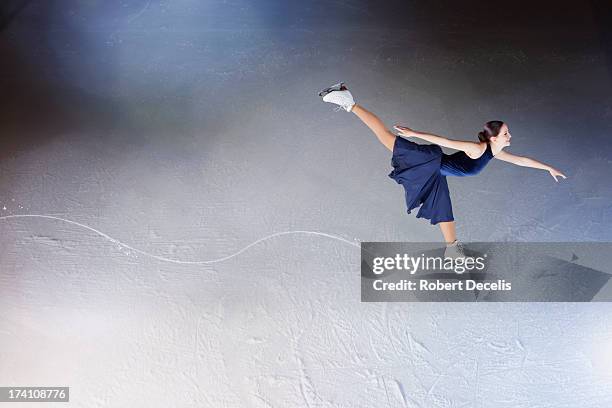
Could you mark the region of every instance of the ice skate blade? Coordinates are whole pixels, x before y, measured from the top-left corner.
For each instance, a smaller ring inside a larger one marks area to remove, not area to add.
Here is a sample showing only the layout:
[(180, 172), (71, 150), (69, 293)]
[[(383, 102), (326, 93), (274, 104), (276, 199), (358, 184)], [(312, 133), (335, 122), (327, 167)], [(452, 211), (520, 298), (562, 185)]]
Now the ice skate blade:
[(344, 83), (345, 82), (341, 82), (324, 89), (320, 91), (318, 95), (321, 97), (323, 97), (328, 94), (334, 91), (348, 90), (347, 89)]

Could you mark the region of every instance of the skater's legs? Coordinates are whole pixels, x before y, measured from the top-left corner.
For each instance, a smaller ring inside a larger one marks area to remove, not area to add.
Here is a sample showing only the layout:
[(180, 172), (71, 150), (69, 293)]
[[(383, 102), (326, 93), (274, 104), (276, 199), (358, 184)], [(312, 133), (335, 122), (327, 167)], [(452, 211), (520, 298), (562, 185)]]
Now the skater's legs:
[(352, 112), (356, 114), (375, 134), (382, 144), (390, 150), (393, 151), (394, 142), (397, 136), (387, 129), (384, 124), (376, 115), (357, 104), (355, 104), (352, 109)]
[(447, 244), (450, 244), (456, 240), (456, 236), (455, 225), (454, 221), (449, 221), (451, 222), (442, 222), (438, 223)]
[[(367, 110), (360, 105), (354, 104), (351, 111), (356, 114), (374, 133), (382, 144), (391, 151), (393, 151), (395, 141), (398, 136), (397, 136), (387, 129), (383, 122), (373, 113)], [(446, 222), (440, 222), (438, 223), (447, 244), (453, 243), (456, 239), (455, 225), (454, 221), (450, 221)]]

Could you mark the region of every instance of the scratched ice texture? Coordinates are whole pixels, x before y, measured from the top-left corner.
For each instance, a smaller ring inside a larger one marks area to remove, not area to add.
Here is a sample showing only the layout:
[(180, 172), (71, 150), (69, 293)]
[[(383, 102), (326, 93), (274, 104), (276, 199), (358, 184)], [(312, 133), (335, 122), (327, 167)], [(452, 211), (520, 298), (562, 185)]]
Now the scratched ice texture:
[(366, 2), (362, 0), (296, 2), (231, 0), (13, 1), (3, 2), (0, 38), (0, 351), (0, 386), (69, 386), (72, 407), (612, 407), (612, 306), (608, 303), (408, 304), (360, 303), (359, 241), (441, 241), (440, 230), (405, 213), (402, 188), (389, 179), (390, 154), (352, 113), (336, 112), (316, 96), (318, 89), (341, 80), (349, 84), (357, 101), (391, 125), (396, 123), (458, 139), (472, 140), (485, 121), (499, 118), (508, 122), (514, 139), (509, 151), (555, 165), (569, 177), (557, 184), (548, 173), (495, 161), (477, 178), (449, 179), (459, 237), (466, 241), (612, 241), (611, 138), (612, 123), (610, 26), (601, 2), (576, 2), (569, 8), (518, 1), (497, 6), (489, 2)]

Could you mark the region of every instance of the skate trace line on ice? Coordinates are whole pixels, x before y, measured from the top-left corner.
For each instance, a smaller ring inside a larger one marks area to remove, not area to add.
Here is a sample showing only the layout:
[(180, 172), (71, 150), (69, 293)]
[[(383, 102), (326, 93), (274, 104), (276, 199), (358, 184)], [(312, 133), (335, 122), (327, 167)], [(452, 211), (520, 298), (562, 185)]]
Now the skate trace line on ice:
[(261, 242), (265, 241), (278, 236), (294, 234), (306, 234), (322, 236), (337, 240), (351, 245), (360, 248), (359, 243), (352, 242), (341, 237), (321, 232), (315, 231), (297, 230), (280, 232), (271, 234), (257, 240), (248, 245), (236, 252), (227, 256), (217, 259), (201, 261), (185, 261), (158, 256), (132, 247), (94, 228), (78, 222), (58, 217), (48, 215), (32, 214), (22, 214), (18, 215), (0, 216), (0, 220), (5, 220), (19, 218), (40, 218), (57, 220), (84, 228), (95, 233), (120, 246), (140, 254), (165, 262), (180, 264), (209, 264), (216, 263), (228, 260), (238, 255)]

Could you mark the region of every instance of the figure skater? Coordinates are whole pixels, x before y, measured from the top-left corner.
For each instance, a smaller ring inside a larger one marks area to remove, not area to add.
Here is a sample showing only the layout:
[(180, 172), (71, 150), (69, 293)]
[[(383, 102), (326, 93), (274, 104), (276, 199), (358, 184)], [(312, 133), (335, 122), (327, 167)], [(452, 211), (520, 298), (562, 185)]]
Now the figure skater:
[[(408, 215), (414, 208), (421, 206), (416, 217), (429, 219), (432, 225), (439, 224), (447, 246), (444, 256), (459, 257), (465, 256), (463, 245), (457, 240), (453, 214), (446, 176), (471, 176), (480, 173), (492, 158), (498, 159), (521, 166), (545, 170), (558, 182), (557, 177), (567, 178), (561, 172), (550, 166), (530, 158), (514, 155), (503, 151), (503, 148), (510, 145), (511, 136), (507, 124), (501, 121), (488, 121), (478, 135), (479, 142), (453, 140), (432, 134), (416, 131), (404, 126), (394, 125), (400, 136), (391, 132), (376, 115), (355, 103), (352, 95), (343, 82), (322, 90), (319, 94), (325, 102), (332, 103), (347, 111), (353, 113), (372, 130), (382, 144), (392, 152), (391, 164), (394, 169), (388, 176), (404, 187)], [(405, 138), (414, 137), (425, 140), (434, 144), (420, 145)], [(460, 151), (450, 155), (443, 154), (441, 146)]]

